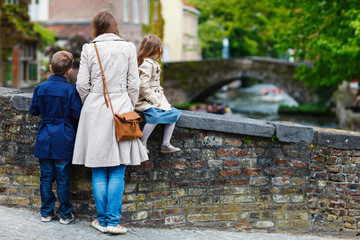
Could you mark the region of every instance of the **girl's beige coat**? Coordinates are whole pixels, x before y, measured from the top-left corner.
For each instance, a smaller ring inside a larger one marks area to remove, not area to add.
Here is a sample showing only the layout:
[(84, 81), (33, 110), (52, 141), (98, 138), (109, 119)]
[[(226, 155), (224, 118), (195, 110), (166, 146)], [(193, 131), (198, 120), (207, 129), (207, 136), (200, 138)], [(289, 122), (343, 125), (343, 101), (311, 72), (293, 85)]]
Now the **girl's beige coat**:
[(171, 110), (170, 105), (167, 100), (163, 92), (163, 88), (160, 85), (160, 79), (161, 69), (159, 63), (154, 60), (150, 58), (145, 58), (143, 62), (139, 67), (140, 81), (140, 90), (139, 99), (136, 105), (136, 110), (142, 112), (152, 107), (157, 107), (160, 103), (160, 109), (165, 110)]
[(125, 141), (117, 142), (115, 136), (114, 121), (111, 109), (106, 107), (103, 92), (103, 83), (100, 69), (93, 42), (96, 42), (105, 76), (112, 103), (115, 113), (125, 113), (133, 110), (138, 98), (140, 81), (139, 80), (135, 46), (131, 43), (125, 41), (114, 34), (105, 33), (99, 36), (90, 43), (83, 46), (81, 56), (79, 72), (77, 78), (76, 87), (83, 102), (83, 106), (79, 122), (76, 138), (73, 159), (73, 164), (84, 165), (87, 167), (100, 167), (117, 166), (121, 164), (130, 165), (138, 165), (142, 162), (148, 160), (148, 156), (145, 148), (139, 140)]

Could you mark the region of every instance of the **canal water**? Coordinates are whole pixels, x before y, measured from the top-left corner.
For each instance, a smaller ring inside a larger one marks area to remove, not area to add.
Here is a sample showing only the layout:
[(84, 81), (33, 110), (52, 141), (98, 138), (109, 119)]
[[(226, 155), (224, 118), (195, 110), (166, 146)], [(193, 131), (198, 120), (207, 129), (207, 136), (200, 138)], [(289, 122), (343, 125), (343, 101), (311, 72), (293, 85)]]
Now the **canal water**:
[(327, 115), (323, 116), (315, 115), (293, 114), (278, 114), (278, 109), (280, 105), (294, 106), (298, 106), (298, 104), (294, 99), (274, 85), (270, 84), (256, 84), (249, 87), (243, 87), (231, 88), (225, 87), (217, 92), (206, 100), (209, 102), (222, 103), (229, 106), (233, 114), (248, 118), (276, 121), (289, 121), (304, 125), (314, 126), (328, 128), (338, 128), (338, 123), (335, 116), (330, 117)]

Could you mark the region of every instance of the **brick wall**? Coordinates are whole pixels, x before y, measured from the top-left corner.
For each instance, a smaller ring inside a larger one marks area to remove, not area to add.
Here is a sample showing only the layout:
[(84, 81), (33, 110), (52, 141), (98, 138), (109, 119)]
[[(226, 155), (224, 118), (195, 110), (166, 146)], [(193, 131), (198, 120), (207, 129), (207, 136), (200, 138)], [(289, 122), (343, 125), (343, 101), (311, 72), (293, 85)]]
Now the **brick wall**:
[[(163, 128), (159, 127), (151, 137), (149, 145), (151, 159), (140, 166), (127, 168), (125, 194), (123, 200), (123, 223), (128, 226), (155, 227), (199, 227), (235, 230), (276, 230), (306, 232), (318, 232), (355, 235), (360, 224), (360, 158), (359, 133), (313, 128), (294, 124), (274, 122), (269, 123), (257, 120), (188, 112), (184, 111), (174, 133), (173, 144), (182, 148), (182, 152), (169, 155), (159, 153), (158, 149), (161, 142)], [(0, 88), (0, 114), (1, 124), (0, 133), (0, 204), (10, 206), (26, 207), (38, 210), (40, 205), (38, 160), (33, 158), (35, 136), (40, 119), (30, 115), (27, 111), (31, 96), (8, 89)], [(95, 217), (96, 211), (91, 189), (91, 171), (83, 167), (77, 166), (72, 169), (71, 198), (75, 208), (75, 213), (78, 217), (89, 218)]]

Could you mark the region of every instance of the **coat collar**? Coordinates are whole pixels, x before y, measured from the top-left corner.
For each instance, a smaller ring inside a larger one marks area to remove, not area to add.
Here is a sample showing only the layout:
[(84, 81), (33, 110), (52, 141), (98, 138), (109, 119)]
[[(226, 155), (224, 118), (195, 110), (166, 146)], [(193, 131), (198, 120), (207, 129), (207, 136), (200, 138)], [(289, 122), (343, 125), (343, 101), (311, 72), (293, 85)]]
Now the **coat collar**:
[(48, 81), (52, 81), (65, 82), (69, 82), (66, 80), (68, 79), (63, 76), (57, 75), (52, 74), (54, 75), (51, 75), (48, 79)]
[(123, 39), (116, 35), (112, 33), (105, 33), (103, 34), (102, 34), (95, 38), (92, 42), (92, 43), (94, 42), (111, 41), (124, 41)]
[(160, 65), (157, 61), (152, 59), (153, 58), (144, 58), (144, 62), (146, 60), (147, 61), (153, 64), (155, 64), (160, 70)]

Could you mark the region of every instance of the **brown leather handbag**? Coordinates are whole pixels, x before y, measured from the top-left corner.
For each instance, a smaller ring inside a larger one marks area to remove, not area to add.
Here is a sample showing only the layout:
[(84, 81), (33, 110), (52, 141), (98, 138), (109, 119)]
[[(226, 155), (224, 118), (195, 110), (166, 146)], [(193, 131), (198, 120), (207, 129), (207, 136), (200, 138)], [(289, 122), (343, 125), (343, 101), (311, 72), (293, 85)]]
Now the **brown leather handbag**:
[[(134, 140), (139, 138), (143, 136), (143, 134), (140, 129), (138, 122), (142, 120), (140, 116), (134, 111), (129, 112), (121, 114), (115, 114), (112, 105), (108, 89), (106, 83), (104, 74), (99, 55), (97, 47), (95, 41), (94, 44), (99, 64), (101, 71), (103, 83), (104, 98), (108, 109), (109, 103), (114, 117), (115, 132), (117, 141), (123, 141)], [(106, 95), (107, 93), (108, 101)]]

